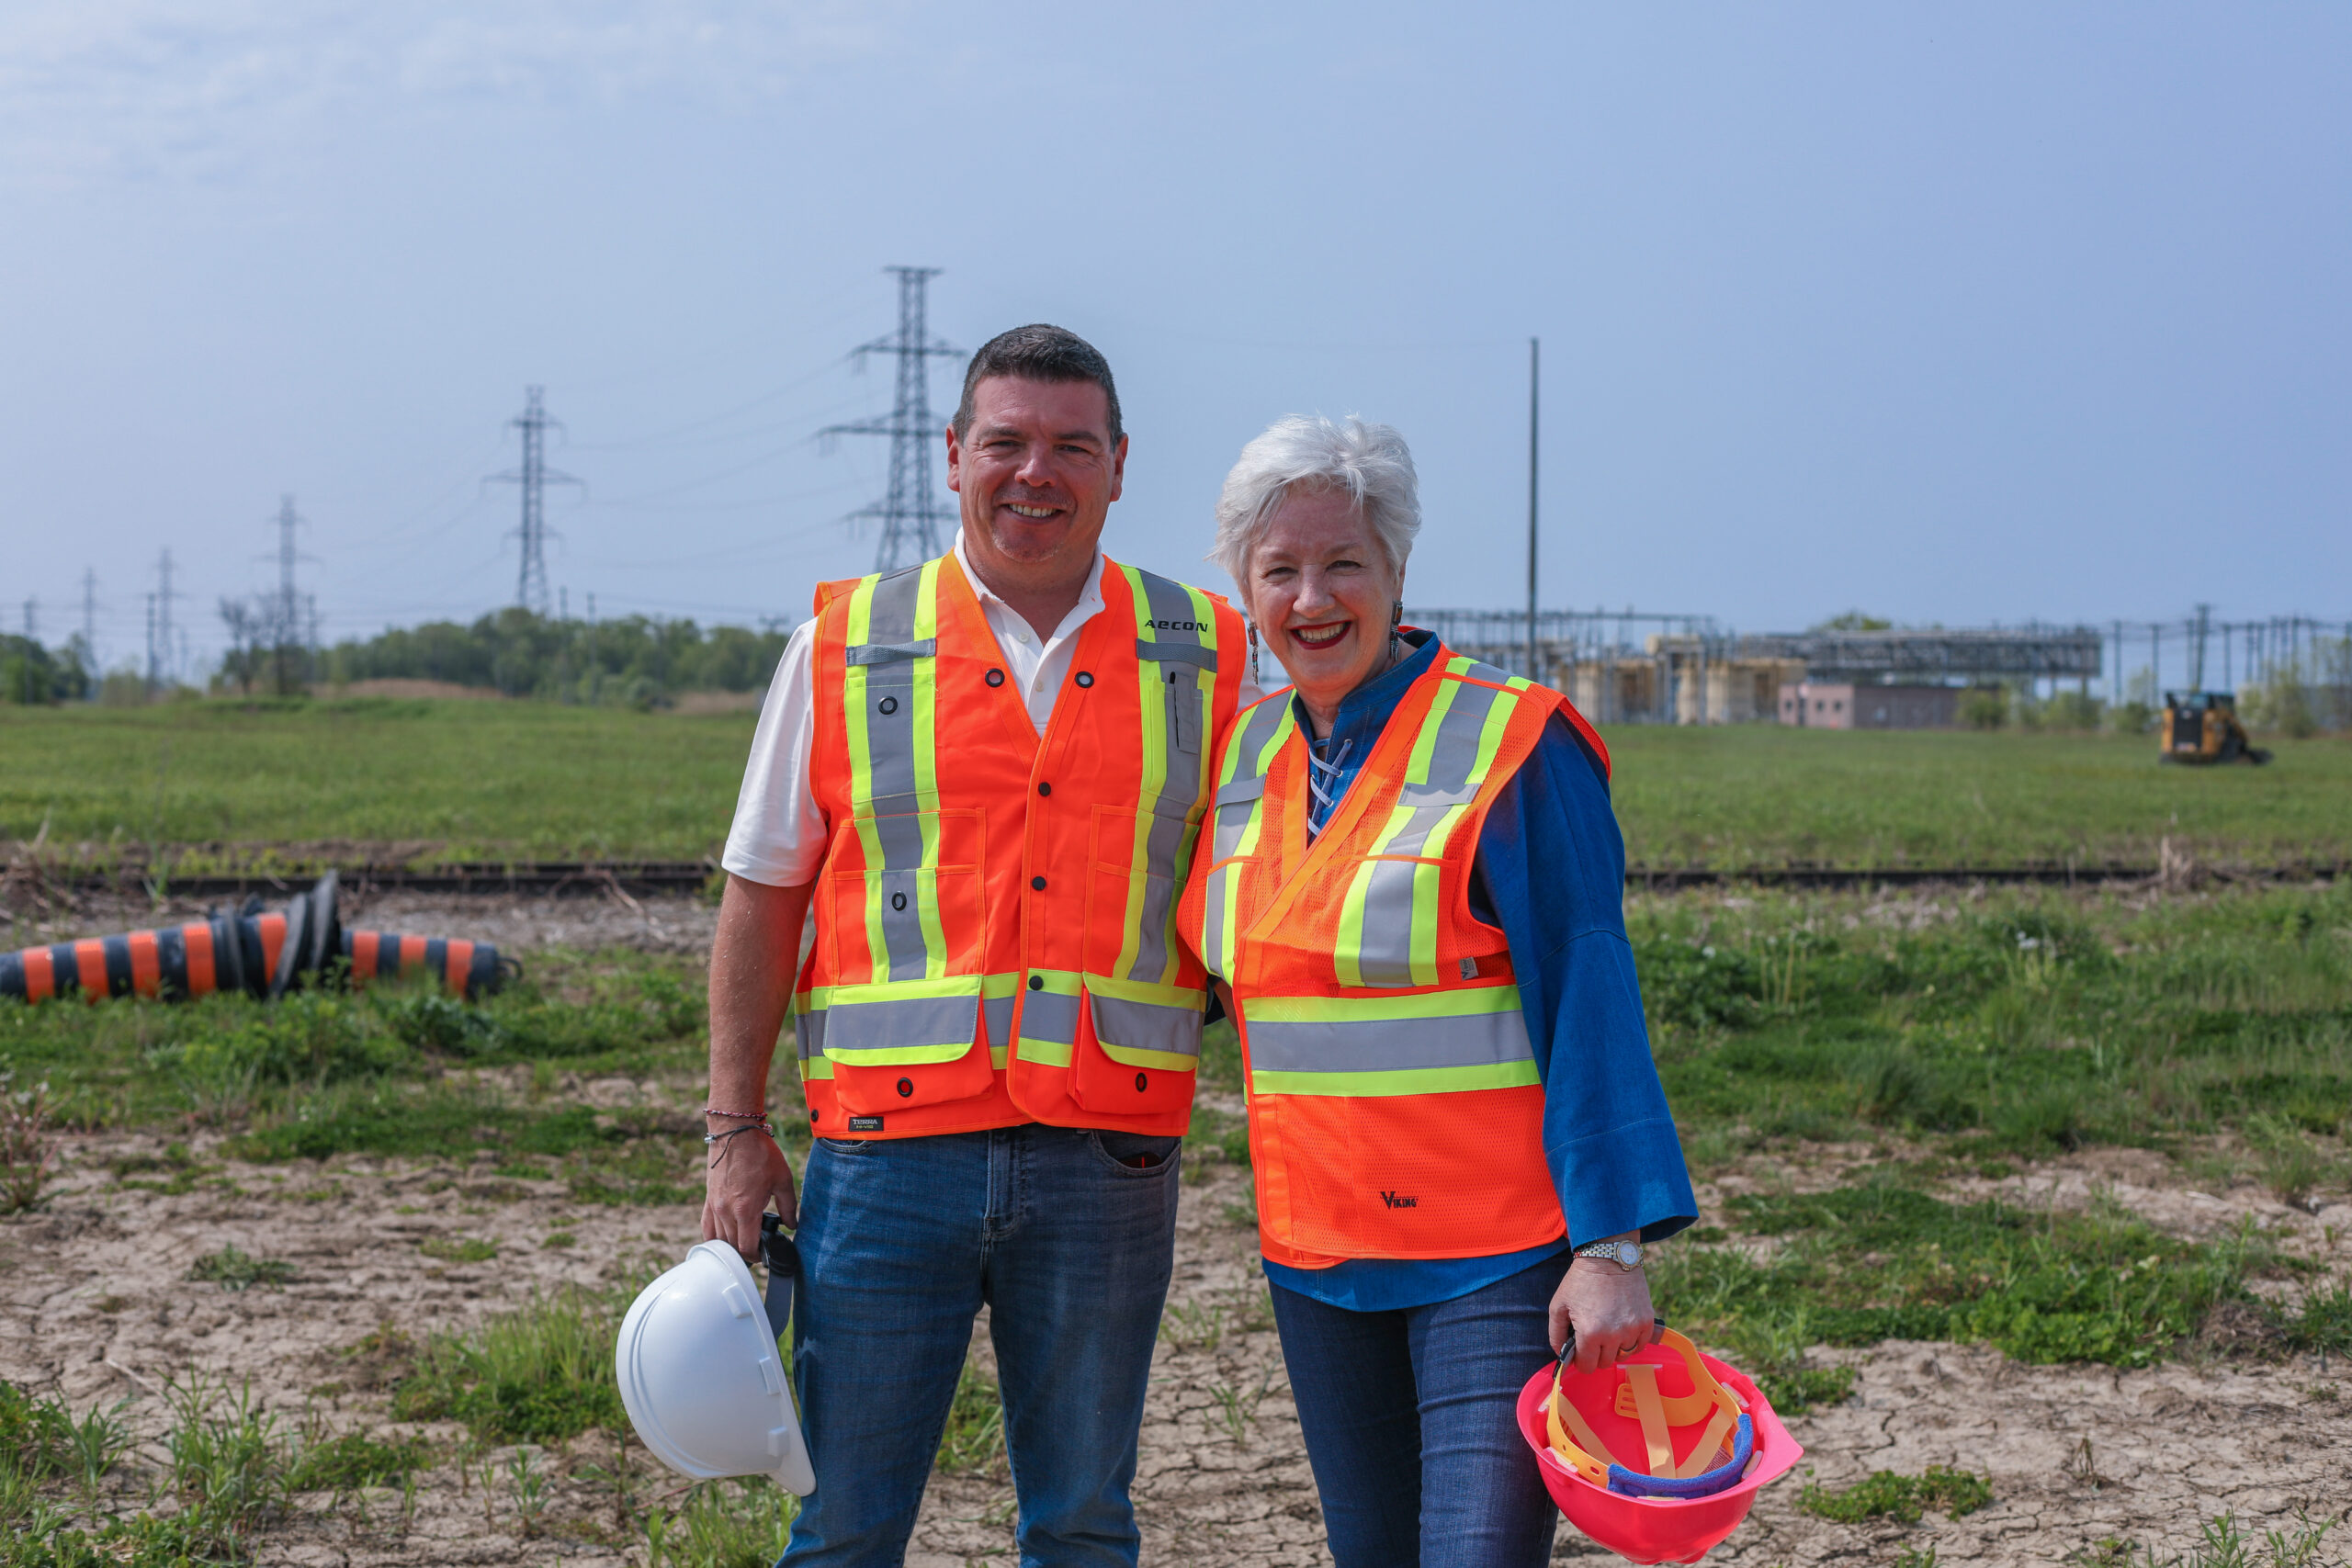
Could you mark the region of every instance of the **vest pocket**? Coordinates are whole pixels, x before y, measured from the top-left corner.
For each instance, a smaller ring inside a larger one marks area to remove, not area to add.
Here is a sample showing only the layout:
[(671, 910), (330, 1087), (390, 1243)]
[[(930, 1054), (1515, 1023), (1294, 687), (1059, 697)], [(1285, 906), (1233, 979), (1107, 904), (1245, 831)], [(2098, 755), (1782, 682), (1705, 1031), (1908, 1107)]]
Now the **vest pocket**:
[(980, 813), (969, 810), (910, 813), (856, 819), (839, 826), (827, 862), (839, 865), (846, 844), (858, 844), (864, 869), (833, 871), (825, 878), (828, 953), (833, 975), (858, 981), (912, 981), (941, 974), (965, 976), (981, 966), (985, 924)]
[(936, 981), (835, 987), (825, 1014), (824, 1052), (833, 1069), (834, 1094), (842, 1108), (852, 1114), (883, 1114), (988, 1093), (994, 1077), (980, 1013), (981, 976), (976, 975)]
[(1186, 1004), (1183, 993), (1147, 1002), (1098, 994), (1091, 987), (1082, 993), (1069, 1081), (1069, 1097), (1087, 1112), (1137, 1115), (1181, 1111), (1188, 1107), (1194, 1093), (1202, 1015), (1197, 999)]

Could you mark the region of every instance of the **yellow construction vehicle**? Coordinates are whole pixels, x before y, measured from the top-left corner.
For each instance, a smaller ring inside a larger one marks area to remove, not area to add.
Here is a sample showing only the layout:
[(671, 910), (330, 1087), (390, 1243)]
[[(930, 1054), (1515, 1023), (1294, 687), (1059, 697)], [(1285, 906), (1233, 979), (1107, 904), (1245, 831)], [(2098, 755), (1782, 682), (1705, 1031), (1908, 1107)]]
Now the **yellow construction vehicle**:
[(2253, 746), (2234, 709), (2234, 693), (2193, 692), (2165, 694), (2159, 727), (2160, 761), (2166, 763), (2206, 764), (2243, 761), (2257, 765), (2270, 762), (2273, 754), (2267, 750)]

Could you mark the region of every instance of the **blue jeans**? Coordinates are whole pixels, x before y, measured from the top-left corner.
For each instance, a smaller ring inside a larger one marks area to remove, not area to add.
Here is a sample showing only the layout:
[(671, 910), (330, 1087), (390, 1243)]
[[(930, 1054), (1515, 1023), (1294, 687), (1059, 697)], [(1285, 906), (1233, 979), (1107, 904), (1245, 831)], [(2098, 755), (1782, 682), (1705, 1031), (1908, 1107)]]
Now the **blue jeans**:
[(1031, 1126), (867, 1143), (818, 1139), (806, 1169), (797, 1238), (805, 1271), (797, 1307), (795, 1382), (819, 1486), (801, 1506), (782, 1562), (793, 1566), (901, 1563), (980, 1307), (989, 1304), (1018, 1512), (1017, 1535), (1022, 1564), (1134, 1566), (1140, 1543), (1129, 1497), (1149, 1368), (1170, 1273), (1178, 1191), (1178, 1139)]
[(1408, 1309), (1363, 1313), (1330, 1305), (1278, 1285), (1271, 1292), (1287, 1371), (1323, 1508), (1329, 1547), (1337, 1568), (1536, 1568), (1548, 1562), (1557, 1514), (1514, 1416), (1519, 1391), (1550, 1359), (1547, 1307), (1566, 1262), (1555, 1256), (1461, 1298)]

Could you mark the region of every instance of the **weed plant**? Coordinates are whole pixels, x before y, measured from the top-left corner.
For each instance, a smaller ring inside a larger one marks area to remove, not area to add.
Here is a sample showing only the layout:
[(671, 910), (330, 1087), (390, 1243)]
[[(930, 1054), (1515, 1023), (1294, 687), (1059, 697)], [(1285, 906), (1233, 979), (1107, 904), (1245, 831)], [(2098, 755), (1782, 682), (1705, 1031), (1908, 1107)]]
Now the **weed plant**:
[(633, 1285), (623, 1292), (594, 1292), (571, 1289), (536, 1300), (518, 1311), (492, 1316), (468, 1333), (434, 1336), (424, 1344), (413, 1371), (398, 1382), (391, 1404), (394, 1416), (411, 1421), (450, 1419), (463, 1422), (480, 1443), (560, 1442), (593, 1427), (626, 1430), (626, 1417), (615, 1380), (612, 1348), (622, 1314), (637, 1291)]
[(961, 1371), (943, 1431), (935, 1468), (946, 1474), (1001, 1474), (1007, 1463), (1001, 1398), (997, 1382), (967, 1360)]
[(1882, 1469), (1851, 1487), (1832, 1491), (1808, 1480), (1800, 1491), (1799, 1506), (1819, 1517), (1841, 1523), (1859, 1523), (1871, 1518), (1890, 1517), (1905, 1524), (1917, 1524), (1925, 1509), (1937, 1509), (1956, 1519), (1983, 1507), (1993, 1499), (1988, 1479), (1973, 1472), (1932, 1464), (1917, 1477)]
[(763, 1477), (731, 1482), (708, 1483), (693, 1488), (675, 1513), (654, 1512), (646, 1520), (647, 1568), (763, 1568), (782, 1556), (799, 1500)]

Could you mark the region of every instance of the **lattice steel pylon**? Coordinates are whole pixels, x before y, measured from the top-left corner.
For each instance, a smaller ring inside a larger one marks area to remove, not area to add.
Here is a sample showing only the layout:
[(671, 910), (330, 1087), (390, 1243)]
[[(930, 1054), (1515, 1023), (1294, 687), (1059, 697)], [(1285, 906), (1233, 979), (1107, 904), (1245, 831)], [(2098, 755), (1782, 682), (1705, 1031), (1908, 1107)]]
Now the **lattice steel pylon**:
[(544, 454), (546, 431), (551, 424), (560, 430), (560, 422), (551, 420), (544, 412), (544, 386), (526, 385), (526, 407), (509, 423), (523, 433), (523, 461), (518, 468), (491, 477), (491, 482), (514, 482), (521, 488), (521, 513), (517, 533), (521, 546), (515, 604), (546, 617), (550, 607), (544, 547), (548, 533), (544, 521), (544, 487), (550, 483), (582, 484), (579, 479), (546, 467)]
[(887, 573), (939, 556), (947, 548), (941, 528), (952, 516), (933, 488), (932, 453), (942, 430), (933, 416), (928, 397), (927, 361), (930, 357), (960, 357), (964, 352), (927, 333), (927, 281), (940, 273), (938, 268), (894, 266), (884, 269), (897, 276), (899, 285), (899, 323), (897, 333), (859, 346), (855, 355), (888, 354), (897, 356), (895, 407), (889, 418), (827, 427), (820, 435), (886, 434), (891, 436), (890, 479), (886, 498), (849, 514), (849, 520), (876, 519), (882, 525), (875, 567)]

